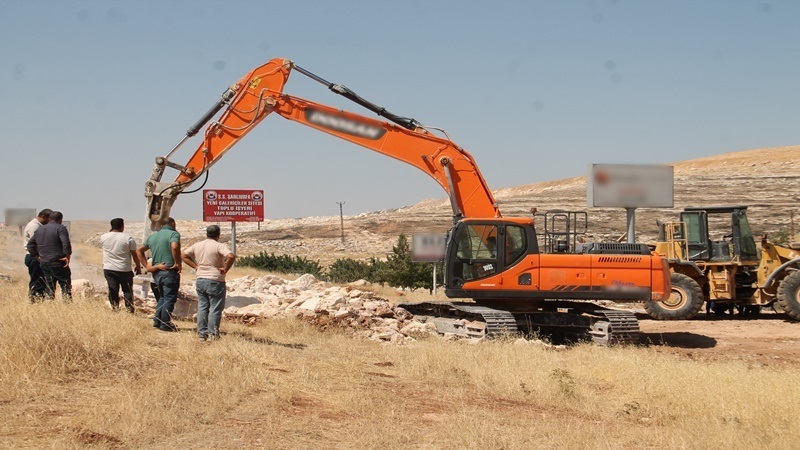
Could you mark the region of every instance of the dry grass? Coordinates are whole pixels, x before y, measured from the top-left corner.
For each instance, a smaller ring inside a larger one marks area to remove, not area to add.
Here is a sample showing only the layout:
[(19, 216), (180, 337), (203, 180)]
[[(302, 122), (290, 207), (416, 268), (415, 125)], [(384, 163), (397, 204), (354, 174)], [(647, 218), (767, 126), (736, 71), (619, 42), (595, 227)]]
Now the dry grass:
[(103, 299), (77, 300), (69, 306), (60, 303), (28, 304), (22, 284), (2, 284), (0, 335), (0, 382), (5, 387), (0, 394), (0, 446), (8, 448), (78, 448), (86, 446), (132, 448), (510, 448), (792, 448), (800, 439), (800, 397), (796, 393), (800, 380), (797, 370), (753, 367), (738, 362), (702, 363), (682, 360), (644, 348), (603, 348), (580, 346), (560, 352), (502, 341), (472, 344), (431, 339), (400, 347), (360, 340), (342, 332), (321, 332), (297, 321), (268, 321), (256, 328), (224, 322), (225, 337), (213, 343), (196, 342), (192, 323), (179, 323), (182, 333), (156, 332), (145, 317), (110, 312)]

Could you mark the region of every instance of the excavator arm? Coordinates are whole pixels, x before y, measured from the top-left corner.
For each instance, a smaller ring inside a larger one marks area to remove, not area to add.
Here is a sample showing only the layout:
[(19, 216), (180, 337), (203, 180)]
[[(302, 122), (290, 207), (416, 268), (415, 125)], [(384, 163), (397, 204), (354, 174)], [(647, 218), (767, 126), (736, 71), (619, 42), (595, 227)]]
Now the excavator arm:
[[(450, 140), (435, 135), (416, 120), (396, 115), (362, 98), (345, 86), (330, 83), (285, 59), (274, 59), (247, 74), (222, 94), (221, 99), (196, 123), (187, 131), (186, 135), (166, 156), (156, 158), (156, 164), (144, 191), (148, 202), (147, 212), (151, 230), (157, 230), (168, 216), (171, 208), (178, 195), (207, 172), (232, 147), (267, 116), (272, 113), (351, 142), (415, 166), (430, 176), (447, 192), (453, 211), (454, 221), (464, 218), (497, 218), (501, 216), (495, 200), (471, 155)], [(347, 98), (395, 123), (385, 122), (285, 94), (283, 89), (293, 69), (327, 86), (330, 90)], [(195, 134), (224, 107), (222, 114), (205, 128), (203, 140), (185, 165), (175, 164), (170, 159), (180, 146)], [(180, 172), (172, 183), (161, 182), (166, 166)]]

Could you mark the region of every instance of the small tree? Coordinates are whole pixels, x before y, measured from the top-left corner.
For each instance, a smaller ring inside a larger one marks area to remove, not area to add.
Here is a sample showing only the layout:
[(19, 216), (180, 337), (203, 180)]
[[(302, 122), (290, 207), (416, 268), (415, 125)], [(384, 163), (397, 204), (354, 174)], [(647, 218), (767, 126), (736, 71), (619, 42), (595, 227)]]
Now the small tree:
[(405, 235), (401, 234), (398, 239), (397, 245), (393, 247), (393, 252), (388, 257), (386, 262), (379, 272), (381, 280), (393, 286), (412, 289), (423, 288), (432, 289), (432, 266), (425, 263), (413, 263), (409, 241)]

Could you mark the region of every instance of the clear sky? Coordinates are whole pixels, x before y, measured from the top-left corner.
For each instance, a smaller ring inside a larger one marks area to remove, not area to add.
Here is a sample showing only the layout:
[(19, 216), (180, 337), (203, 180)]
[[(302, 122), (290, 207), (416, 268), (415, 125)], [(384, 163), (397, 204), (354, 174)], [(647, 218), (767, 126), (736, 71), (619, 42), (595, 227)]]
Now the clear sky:
[[(0, 11), (0, 129), (3, 161), (0, 167), (0, 207), (52, 208), (63, 211), (67, 220), (123, 218), (142, 221), (145, 207), (143, 188), (156, 156), (165, 155), (230, 84), (271, 58), (284, 57), (330, 81), (340, 83), (389, 110), (447, 130), (452, 139), (472, 154), (492, 189), (584, 175), (590, 163), (665, 163), (740, 150), (798, 144), (800, 112), (800, 2), (728, 0), (678, 1), (589, 0), (585, 1), (269, 1), (74, 1), (1, 0)], [(343, 200), (345, 215), (410, 205), (427, 198), (443, 198), (445, 194), (434, 181), (412, 167), (271, 114), (212, 168), (206, 189), (265, 189), (267, 218), (336, 215)], [(366, 115), (372, 114), (295, 72), (284, 92)], [(201, 219), (200, 193), (180, 196), (172, 214), (178, 219)], [(182, 164), (200, 143), (198, 138), (184, 146), (175, 159)]]

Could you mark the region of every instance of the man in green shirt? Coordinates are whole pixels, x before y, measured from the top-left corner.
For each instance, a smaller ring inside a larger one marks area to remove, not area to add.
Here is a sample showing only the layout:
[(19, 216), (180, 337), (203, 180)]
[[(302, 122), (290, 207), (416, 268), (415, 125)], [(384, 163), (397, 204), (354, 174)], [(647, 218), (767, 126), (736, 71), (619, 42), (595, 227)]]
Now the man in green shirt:
[(178, 331), (171, 318), (177, 298), (180, 282), (181, 262), (180, 235), (176, 230), (175, 220), (171, 216), (159, 231), (149, 236), (137, 250), (140, 261), (148, 261), (144, 253), (149, 249), (151, 253), (151, 259), (147, 264), (147, 271), (153, 273), (153, 279), (159, 291), (153, 326), (163, 331)]

